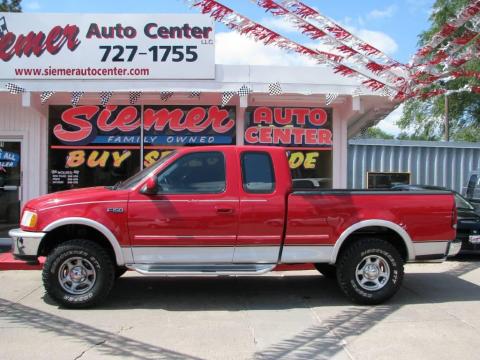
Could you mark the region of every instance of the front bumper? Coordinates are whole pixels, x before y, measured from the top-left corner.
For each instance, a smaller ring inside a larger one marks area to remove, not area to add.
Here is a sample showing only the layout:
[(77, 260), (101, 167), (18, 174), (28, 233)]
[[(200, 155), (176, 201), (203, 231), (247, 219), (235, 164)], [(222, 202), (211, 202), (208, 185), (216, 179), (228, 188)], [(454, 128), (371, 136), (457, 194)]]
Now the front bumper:
[(15, 258), (21, 260), (32, 261), (36, 261), (38, 254), (38, 250), (41, 242), (46, 233), (40, 232), (27, 232), (20, 229), (14, 229), (9, 231), (9, 235), (12, 239), (12, 251)]

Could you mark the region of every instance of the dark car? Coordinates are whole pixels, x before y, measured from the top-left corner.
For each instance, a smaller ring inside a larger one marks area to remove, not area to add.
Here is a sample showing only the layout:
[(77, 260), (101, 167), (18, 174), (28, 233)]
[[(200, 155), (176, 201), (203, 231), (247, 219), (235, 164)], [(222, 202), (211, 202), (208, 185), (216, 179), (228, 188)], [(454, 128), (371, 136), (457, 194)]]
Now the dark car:
[[(457, 239), (462, 241), (461, 252), (475, 251), (480, 251), (480, 206), (472, 203), (455, 191), (451, 191), (455, 194), (455, 200), (458, 214), (457, 229)], [(392, 185), (391, 189), (401, 191), (450, 190), (443, 187), (427, 185), (410, 185), (403, 184), (399, 185)]]

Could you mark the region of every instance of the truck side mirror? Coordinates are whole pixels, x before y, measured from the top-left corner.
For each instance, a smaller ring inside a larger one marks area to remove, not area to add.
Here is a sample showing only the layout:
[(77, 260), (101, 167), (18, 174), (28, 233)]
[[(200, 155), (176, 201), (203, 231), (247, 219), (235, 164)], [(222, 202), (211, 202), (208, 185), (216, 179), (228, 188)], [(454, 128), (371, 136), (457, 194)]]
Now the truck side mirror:
[(145, 194), (156, 194), (158, 191), (158, 187), (157, 182), (155, 177), (149, 177), (144, 187), (141, 192)]

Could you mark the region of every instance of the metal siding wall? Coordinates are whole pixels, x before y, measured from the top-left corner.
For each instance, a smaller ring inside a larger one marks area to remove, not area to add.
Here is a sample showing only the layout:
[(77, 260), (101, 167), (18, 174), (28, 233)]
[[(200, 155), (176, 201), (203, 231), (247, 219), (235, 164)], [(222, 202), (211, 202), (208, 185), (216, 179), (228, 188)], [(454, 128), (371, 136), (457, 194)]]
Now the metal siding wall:
[(467, 181), (470, 171), (480, 169), (480, 144), (458, 144), (452, 143), (452, 147), (447, 147), (443, 142), (441, 146), (436, 146), (434, 142), (429, 145), (400, 145), (400, 141), (383, 141), (382, 144), (368, 143), (368, 140), (350, 140), (348, 148), (348, 188), (367, 188), (366, 174), (371, 171), (386, 172), (411, 172), (411, 184), (425, 184), (443, 186), (457, 191), (461, 193)]

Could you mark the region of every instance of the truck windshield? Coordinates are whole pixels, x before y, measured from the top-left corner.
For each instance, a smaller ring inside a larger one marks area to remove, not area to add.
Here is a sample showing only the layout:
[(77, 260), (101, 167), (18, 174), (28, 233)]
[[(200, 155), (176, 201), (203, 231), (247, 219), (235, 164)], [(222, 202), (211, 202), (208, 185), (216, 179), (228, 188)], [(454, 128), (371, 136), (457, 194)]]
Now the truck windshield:
[(115, 190), (120, 189), (118, 190), (123, 190), (131, 188), (135, 186), (146, 177), (157, 169), (162, 164), (176, 153), (176, 151), (173, 151), (168, 154), (160, 159), (150, 167), (145, 168), (131, 177), (122, 182), (116, 184), (112, 189)]

